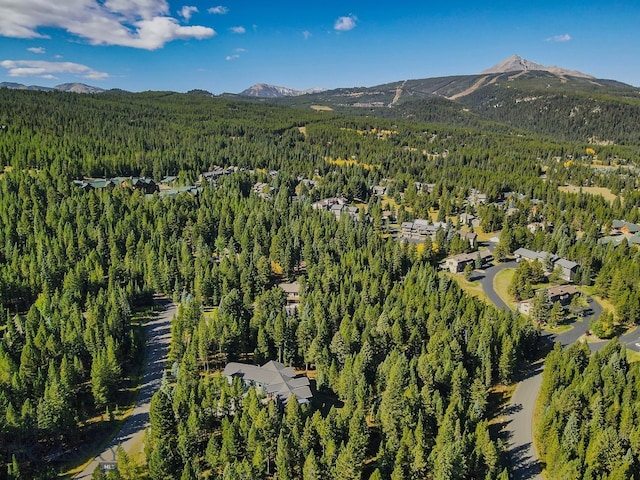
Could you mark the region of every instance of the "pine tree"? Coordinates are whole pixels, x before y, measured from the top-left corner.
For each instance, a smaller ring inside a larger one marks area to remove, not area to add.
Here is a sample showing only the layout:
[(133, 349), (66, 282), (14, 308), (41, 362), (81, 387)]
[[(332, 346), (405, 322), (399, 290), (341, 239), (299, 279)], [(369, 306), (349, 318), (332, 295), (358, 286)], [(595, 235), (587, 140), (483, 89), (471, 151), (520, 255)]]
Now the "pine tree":
[(302, 478), (304, 480), (321, 480), (323, 477), (321, 473), (319, 465), (316, 459), (314, 451), (310, 450), (305, 460), (303, 469)]

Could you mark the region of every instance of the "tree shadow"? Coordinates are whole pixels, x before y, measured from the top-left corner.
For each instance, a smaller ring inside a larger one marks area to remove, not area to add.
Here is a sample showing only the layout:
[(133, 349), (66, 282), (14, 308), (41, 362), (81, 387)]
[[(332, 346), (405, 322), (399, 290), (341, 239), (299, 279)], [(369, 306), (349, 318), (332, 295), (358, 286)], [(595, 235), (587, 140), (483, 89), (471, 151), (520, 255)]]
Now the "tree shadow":
[(509, 456), (514, 467), (512, 471), (513, 478), (517, 480), (525, 480), (535, 478), (540, 478), (542, 470), (542, 465), (536, 459), (531, 457), (529, 453), (533, 447), (531, 443), (527, 443), (509, 451)]

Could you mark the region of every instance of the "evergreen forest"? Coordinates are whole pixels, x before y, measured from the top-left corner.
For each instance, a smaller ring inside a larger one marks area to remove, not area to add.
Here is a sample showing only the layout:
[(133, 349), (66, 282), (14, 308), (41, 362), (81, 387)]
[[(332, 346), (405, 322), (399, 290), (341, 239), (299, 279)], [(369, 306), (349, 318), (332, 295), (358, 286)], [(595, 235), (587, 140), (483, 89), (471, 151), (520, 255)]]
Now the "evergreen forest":
[[(496, 421), (501, 389), (517, 381), (522, 370), (546, 352), (539, 326), (521, 314), (499, 309), (462, 291), (457, 281), (438, 267), (447, 256), (478, 249), (458, 234), (460, 214), (478, 214), (483, 232), (501, 232), (495, 260), (507, 258), (519, 247), (551, 251), (581, 264), (576, 283), (597, 293), (611, 305), (607, 319), (622, 329), (640, 322), (640, 249), (631, 244), (598, 241), (614, 220), (640, 221), (637, 176), (625, 173), (638, 161), (639, 145), (598, 146), (598, 159), (625, 166), (614, 173), (592, 170), (586, 144), (480, 122), (465, 126), (347, 115), (198, 95), (167, 92), (81, 94), (0, 89), (0, 323), (0, 463), (8, 478), (51, 478), (85, 462), (86, 448), (111, 433), (128, 389), (134, 388), (145, 363), (143, 322), (163, 298), (178, 304), (162, 386), (153, 397), (142, 465), (136, 465), (121, 452), (117, 471), (95, 473), (94, 478), (209, 479), (510, 479), (510, 465)], [(586, 345), (552, 349), (546, 364), (535, 435), (550, 478), (631, 478), (640, 475), (640, 448), (637, 423), (638, 365), (627, 360), (625, 349), (615, 342), (591, 356)], [(278, 403), (220, 374), (230, 361), (263, 364), (272, 359), (309, 375), (315, 399), (310, 404)], [(73, 181), (114, 177), (172, 178), (176, 185), (194, 187), (171, 196), (125, 187), (84, 189)], [(424, 217), (444, 223), (432, 241), (404, 243), (394, 236), (387, 217), (394, 225)], [(353, 218), (314, 208), (314, 201), (338, 195), (360, 210)], [(279, 282), (298, 282), (301, 302), (292, 315)], [(558, 189), (567, 184), (610, 189), (617, 199)], [(200, 175), (218, 166), (234, 170), (211, 183)], [(466, 198), (475, 190), (486, 193), (487, 203), (473, 206)], [(526, 228), (533, 221), (554, 225), (548, 232)], [(384, 198), (371, 193), (373, 185), (386, 185)], [(255, 185), (268, 185), (268, 194), (256, 190)]]

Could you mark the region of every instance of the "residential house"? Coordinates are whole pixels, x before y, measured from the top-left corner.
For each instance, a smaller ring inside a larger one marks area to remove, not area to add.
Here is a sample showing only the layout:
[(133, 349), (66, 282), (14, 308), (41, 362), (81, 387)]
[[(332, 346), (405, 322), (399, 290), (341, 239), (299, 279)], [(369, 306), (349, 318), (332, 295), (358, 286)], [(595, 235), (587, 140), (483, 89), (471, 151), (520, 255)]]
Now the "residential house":
[(338, 204), (343, 205), (348, 203), (348, 200), (344, 197), (329, 197), (324, 199), (323, 199), (313, 203), (312, 206), (313, 209), (322, 210), (331, 210), (332, 206)]
[(139, 190), (147, 194), (153, 193), (159, 190), (158, 186), (154, 180), (150, 178), (142, 177), (131, 177), (125, 181), (124, 184), (136, 190)]
[(382, 196), (386, 194), (387, 188), (386, 186), (381, 185), (377, 185), (372, 187), (372, 191), (373, 195), (378, 196)]
[(259, 393), (267, 395), (267, 399), (273, 399), (280, 405), (285, 405), (292, 396), (301, 404), (308, 403), (313, 399), (309, 380), (306, 375), (298, 376), (292, 367), (287, 367), (278, 361), (270, 361), (261, 366), (232, 362), (226, 365), (222, 373), (231, 384), (234, 378), (240, 378), (246, 388), (254, 387)]
[[(579, 293), (576, 287), (572, 285), (559, 285), (546, 288), (547, 295), (551, 303), (559, 302), (564, 307), (568, 306), (574, 296)], [(516, 310), (526, 315), (530, 314), (533, 298), (517, 303)]]
[(274, 188), (267, 183), (262, 182), (258, 182), (253, 185), (252, 190), (255, 193), (262, 199), (267, 199), (271, 197), (271, 193), (273, 192)]
[(452, 273), (458, 273), (463, 272), (466, 265), (470, 264), (474, 267), (479, 255), (482, 268), (488, 263), (493, 260), (493, 254), (488, 250), (482, 250), (480, 251), (460, 254), (448, 257), (442, 266), (442, 268), (448, 269)]
[(448, 227), (448, 224), (444, 222), (437, 222), (431, 223), (425, 219), (416, 219), (411, 222), (403, 222), (401, 225), (401, 231), (404, 238), (423, 241), (428, 237), (434, 240), (438, 230), (442, 229), (446, 231)]
[[(556, 268), (560, 268), (560, 278), (569, 282), (573, 281), (576, 274), (579, 268), (579, 264), (572, 261), (544, 251), (534, 251), (524, 248), (520, 248), (513, 252), (516, 257), (516, 261), (519, 261), (523, 259), (531, 262), (537, 259), (549, 273)], [(548, 263), (551, 263), (552, 268), (549, 269)]]
[(478, 235), (474, 232), (460, 231), (458, 231), (458, 235), (462, 238), (468, 240), (471, 247), (472, 248), (476, 248), (477, 238)]
[(525, 260), (531, 262), (538, 260), (544, 267), (546, 262), (548, 258), (553, 262), (560, 258), (548, 252), (542, 251), (535, 251), (525, 248), (519, 248), (513, 252), (516, 257), (516, 261)]
[(527, 228), (531, 233), (535, 233), (536, 231), (541, 230), (545, 232), (547, 232), (551, 231), (553, 227), (553, 223), (549, 222), (532, 222), (527, 225)]
[(300, 302), (299, 292), (300, 290), (300, 286), (298, 282), (285, 283), (283, 282), (278, 285), (279, 288), (285, 292), (286, 298), (286, 303), (285, 310), (289, 316), (294, 316), (298, 309)]
[(467, 213), (463, 213), (459, 215), (459, 222), (461, 226), (473, 227), (481, 225), (480, 224), (480, 219), (476, 216), (472, 214)]
[(579, 264), (575, 262), (563, 258), (559, 258), (554, 264), (554, 268), (560, 267), (561, 271), (560, 277), (565, 280), (571, 282), (573, 281), (579, 267)]
[(474, 206), (484, 204), (488, 203), (487, 202), (487, 195), (483, 193), (482, 193), (476, 189), (471, 189), (471, 191), (466, 200), (467, 200), (468, 204)]
[(335, 215), (336, 219), (340, 219), (342, 215), (347, 215), (352, 219), (357, 221), (359, 213), (359, 208), (354, 206), (350, 206), (345, 204), (335, 204), (331, 207), (330, 211)]

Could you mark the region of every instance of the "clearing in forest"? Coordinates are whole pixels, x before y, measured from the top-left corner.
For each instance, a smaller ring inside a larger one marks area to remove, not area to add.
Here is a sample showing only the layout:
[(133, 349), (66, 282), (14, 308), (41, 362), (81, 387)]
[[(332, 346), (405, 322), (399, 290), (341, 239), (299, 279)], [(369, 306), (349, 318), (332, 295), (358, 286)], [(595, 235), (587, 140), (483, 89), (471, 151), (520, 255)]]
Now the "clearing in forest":
[(600, 195), (607, 201), (611, 203), (615, 200), (617, 196), (611, 192), (611, 190), (605, 187), (579, 187), (571, 185), (566, 185), (564, 186), (560, 186), (558, 187), (561, 192), (570, 193), (578, 193), (581, 188), (583, 193), (593, 195)]

